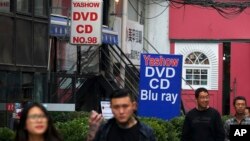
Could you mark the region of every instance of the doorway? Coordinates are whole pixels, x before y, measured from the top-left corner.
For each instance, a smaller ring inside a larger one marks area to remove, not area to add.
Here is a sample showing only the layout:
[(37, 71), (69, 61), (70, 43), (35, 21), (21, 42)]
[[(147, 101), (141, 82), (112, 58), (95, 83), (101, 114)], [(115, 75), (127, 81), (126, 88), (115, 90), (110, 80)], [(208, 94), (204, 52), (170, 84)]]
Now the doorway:
[(222, 102), (223, 106), (222, 111), (223, 115), (228, 115), (230, 112), (230, 67), (231, 59), (230, 55), (231, 49), (230, 50), (231, 46), (231, 43), (229, 42), (224, 42), (223, 45), (223, 88), (222, 92), (223, 96), (222, 95), (223, 99)]

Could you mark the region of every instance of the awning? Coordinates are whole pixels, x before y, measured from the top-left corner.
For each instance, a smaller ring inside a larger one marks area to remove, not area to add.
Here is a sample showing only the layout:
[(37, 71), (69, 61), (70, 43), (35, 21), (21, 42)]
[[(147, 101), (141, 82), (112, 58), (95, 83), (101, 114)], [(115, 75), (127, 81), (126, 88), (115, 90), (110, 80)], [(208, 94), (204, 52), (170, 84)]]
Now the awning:
[(118, 45), (118, 34), (119, 33), (115, 32), (107, 27), (104, 27), (103, 25), (102, 30), (102, 43), (107, 44), (114, 44)]
[[(51, 15), (50, 22), (50, 27), (49, 34), (50, 36), (62, 38), (69, 37), (70, 25), (70, 19), (66, 18), (68, 17), (57, 15)], [(102, 43), (105, 44), (114, 44), (118, 45), (118, 33), (110, 29), (106, 26), (103, 26), (102, 29)]]

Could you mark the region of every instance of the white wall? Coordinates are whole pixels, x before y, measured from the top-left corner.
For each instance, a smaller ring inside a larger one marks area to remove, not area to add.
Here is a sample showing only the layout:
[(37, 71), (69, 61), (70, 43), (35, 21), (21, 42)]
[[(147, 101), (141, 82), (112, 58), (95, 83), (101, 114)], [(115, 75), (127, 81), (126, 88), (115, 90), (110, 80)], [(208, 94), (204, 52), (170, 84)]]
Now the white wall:
[[(190, 69), (197, 69), (195, 68), (202, 69), (200, 68), (204, 69), (204, 68), (208, 70), (208, 84), (206, 85), (192, 85), (193, 88), (196, 89), (199, 87), (204, 87), (208, 89), (209, 90), (218, 90), (219, 76), (219, 68), (218, 64), (219, 58), (219, 45), (218, 43), (208, 42), (176, 42), (175, 45), (175, 54), (179, 54), (183, 55), (183, 70), (182, 74), (183, 78), (185, 78), (186, 72), (185, 72), (187, 68)], [(193, 65), (185, 65), (184, 63), (187, 56), (193, 52), (199, 52), (203, 53), (208, 57), (209, 61), (209, 67), (201, 65), (191, 64)], [(183, 80), (182, 82), (182, 89), (191, 89)]]
[[(133, 4), (134, 8), (133, 9), (132, 6), (131, 5), (128, 1), (128, 19), (133, 21), (137, 21), (144, 25), (144, 36), (160, 53), (165, 54), (169, 53), (170, 51), (169, 30), (169, 13), (168, 2), (164, 0), (152, 1), (154, 0), (128, 0)], [(146, 42), (144, 42), (144, 48), (145, 48), (151, 53), (155, 53), (155, 52), (151, 46)], [(114, 12), (114, 4), (115, 4), (114, 0), (110, 0), (110, 13)], [(114, 19), (115, 16), (110, 16), (110, 27), (113, 27)], [(123, 11), (120, 9), (117, 16), (121, 18), (121, 13), (119, 12)], [(121, 3), (122, 1), (123, 0), (118, 1)], [(134, 9), (136, 7), (136, 12)], [(141, 16), (139, 15), (137, 14), (141, 14)]]
[[(164, 0), (160, 1), (145, 0), (145, 1), (147, 4), (145, 6), (145, 25), (144, 30), (145, 36), (156, 49), (162, 54), (169, 53), (170, 51), (169, 31), (169, 8), (165, 6), (168, 6), (168, 2)], [(149, 51), (153, 53), (155, 52), (149, 45), (145, 43), (145, 44)], [(158, 16), (156, 15), (160, 15), (158, 17), (154, 18), (152, 17)], [(148, 19), (148, 18), (152, 18), (152, 19)]]

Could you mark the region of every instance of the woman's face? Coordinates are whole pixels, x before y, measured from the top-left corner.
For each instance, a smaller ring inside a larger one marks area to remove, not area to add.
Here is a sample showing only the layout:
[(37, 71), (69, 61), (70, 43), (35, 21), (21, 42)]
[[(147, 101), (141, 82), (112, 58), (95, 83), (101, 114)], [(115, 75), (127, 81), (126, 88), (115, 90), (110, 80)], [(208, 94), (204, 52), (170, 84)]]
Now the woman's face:
[(38, 107), (32, 107), (29, 111), (27, 116), (26, 125), (26, 130), (27, 130), (29, 135), (36, 135), (40, 136), (38, 135), (43, 135), (46, 131), (48, 127), (48, 119), (44, 112)]

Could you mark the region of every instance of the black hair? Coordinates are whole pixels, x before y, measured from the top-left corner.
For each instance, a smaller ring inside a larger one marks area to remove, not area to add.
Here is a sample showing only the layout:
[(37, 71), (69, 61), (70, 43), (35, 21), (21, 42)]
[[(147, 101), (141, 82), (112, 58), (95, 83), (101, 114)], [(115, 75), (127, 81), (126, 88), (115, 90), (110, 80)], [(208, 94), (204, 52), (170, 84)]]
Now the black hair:
[(250, 113), (250, 107), (246, 107), (246, 110), (247, 108)]
[(110, 100), (115, 99), (113, 98), (117, 98), (128, 97), (126, 96), (130, 97), (131, 101), (134, 102), (135, 101), (135, 97), (134, 97), (129, 89), (125, 88), (121, 89), (118, 89), (113, 92), (110, 96)]
[(202, 87), (197, 89), (196, 88), (195, 95), (196, 100), (198, 98), (200, 93), (203, 92), (209, 93), (207, 92), (209, 91), (205, 88)]
[(53, 122), (48, 112), (42, 104), (36, 103), (31, 103), (27, 105), (26, 106), (22, 111), (19, 124), (17, 129), (16, 134), (15, 141), (27, 141), (28, 139), (28, 131), (26, 129), (26, 122), (29, 111), (34, 107), (37, 107), (42, 110), (46, 117), (47, 117), (48, 121), (48, 125), (47, 129), (44, 134), (44, 140), (47, 141), (62, 141), (62, 140), (53, 124)]
[(238, 96), (236, 97), (235, 97), (233, 101), (233, 105), (235, 106), (237, 100), (244, 100), (247, 105), (247, 103), (246, 98), (243, 96)]

